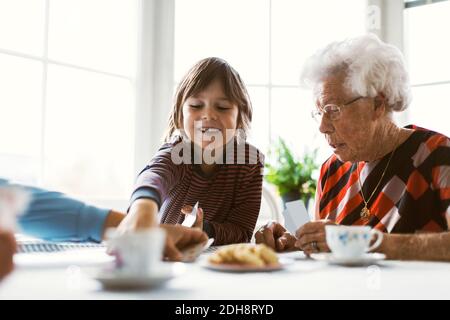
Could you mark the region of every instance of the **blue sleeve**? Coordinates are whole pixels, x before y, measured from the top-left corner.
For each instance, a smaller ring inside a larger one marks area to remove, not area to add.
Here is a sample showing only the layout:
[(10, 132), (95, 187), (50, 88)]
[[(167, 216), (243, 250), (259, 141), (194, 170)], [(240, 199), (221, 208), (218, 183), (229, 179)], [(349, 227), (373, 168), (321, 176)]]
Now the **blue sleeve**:
[(0, 180), (0, 186), (13, 186), (20, 187), (29, 192), (31, 196), (31, 200), (27, 210), (18, 219), (19, 225), (23, 233), (44, 239), (56, 241), (95, 241), (100, 242), (102, 238), (103, 229), (106, 218), (110, 210), (94, 207), (58, 192), (54, 192), (38, 188), (18, 185), (13, 185), (4, 180)]

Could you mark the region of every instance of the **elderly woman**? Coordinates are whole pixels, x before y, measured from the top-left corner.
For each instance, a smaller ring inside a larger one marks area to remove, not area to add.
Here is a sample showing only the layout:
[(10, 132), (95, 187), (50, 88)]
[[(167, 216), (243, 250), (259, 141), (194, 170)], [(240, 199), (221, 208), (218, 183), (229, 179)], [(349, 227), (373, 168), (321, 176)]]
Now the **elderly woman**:
[(414, 126), (398, 127), (393, 120), (393, 113), (405, 110), (410, 102), (410, 91), (407, 74), (401, 53), (393, 46), (383, 43), (375, 35), (366, 35), (351, 40), (333, 43), (318, 52), (307, 61), (302, 74), (302, 82), (314, 89), (315, 107), (312, 113), (333, 152), (332, 156), (322, 164), (316, 197), (315, 221), (307, 224), (297, 230), (295, 237), (277, 223), (270, 223), (255, 234), (257, 242), (263, 242), (280, 251), (296, 248), (304, 250), (306, 254), (329, 251), (325, 238), (325, 224), (367, 225), (386, 233), (382, 244), (378, 250), (393, 259), (450, 260), (450, 235), (447, 231), (450, 212), (450, 141), (448, 137), (432, 131)]

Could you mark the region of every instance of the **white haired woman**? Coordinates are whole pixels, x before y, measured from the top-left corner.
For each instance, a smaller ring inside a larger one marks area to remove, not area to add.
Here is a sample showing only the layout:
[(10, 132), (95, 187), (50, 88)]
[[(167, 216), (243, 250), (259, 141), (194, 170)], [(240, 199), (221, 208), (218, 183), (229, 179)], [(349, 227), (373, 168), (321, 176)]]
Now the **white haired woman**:
[(297, 231), (295, 236), (291, 235), (278, 223), (270, 223), (255, 234), (257, 242), (263, 242), (280, 251), (296, 248), (304, 250), (306, 254), (329, 251), (325, 238), (325, 224), (367, 225), (386, 233), (379, 250), (392, 259), (450, 260), (450, 234), (447, 230), (450, 211), (450, 139), (441, 134), (411, 125), (403, 128), (396, 125), (393, 119), (393, 112), (405, 111), (410, 101), (410, 89), (403, 59), (398, 49), (381, 41), (374, 35), (365, 35), (360, 37), (330, 44), (308, 59), (302, 73), (301, 81), (313, 89), (316, 104), (312, 114), (319, 124), (319, 129), (333, 150), (332, 156), (322, 165), (317, 189), (315, 221), (306, 224)]

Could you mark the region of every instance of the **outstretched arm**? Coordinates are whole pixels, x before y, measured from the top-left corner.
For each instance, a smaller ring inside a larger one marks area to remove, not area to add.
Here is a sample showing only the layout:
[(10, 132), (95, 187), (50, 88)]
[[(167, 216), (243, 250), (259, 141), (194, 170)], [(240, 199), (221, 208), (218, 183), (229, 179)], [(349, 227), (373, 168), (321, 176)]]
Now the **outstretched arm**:
[(384, 253), (388, 259), (403, 260), (419, 260), (442, 261), (450, 261), (450, 232), (443, 232), (441, 233), (417, 234), (406, 235), (400, 234), (385, 234), (383, 241), (380, 247), (377, 251)]

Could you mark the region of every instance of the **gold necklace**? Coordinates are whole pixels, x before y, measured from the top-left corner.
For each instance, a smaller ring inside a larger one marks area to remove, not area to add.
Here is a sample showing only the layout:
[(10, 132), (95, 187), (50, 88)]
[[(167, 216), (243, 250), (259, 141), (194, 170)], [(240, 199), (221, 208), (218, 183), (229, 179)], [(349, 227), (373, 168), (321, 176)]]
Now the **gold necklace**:
[(358, 168), (358, 163), (356, 170), (357, 170), (359, 186), (360, 186), (360, 192), (364, 203), (364, 207), (361, 211), (360, 213), (360, 217), (365, 220), (368, 220), (371, 214), (371, 213), (368, 207), (368, 204), (374, 195), (380, 184), (389, 166), (391, 159), (392, 159), (396, 149), (395, 147), (393, 151), (392, 151), (387, 164), (376, 186), (367, 201), (366, 201), (363, 193), (362, 186), (360, 179), (360, 174)]

